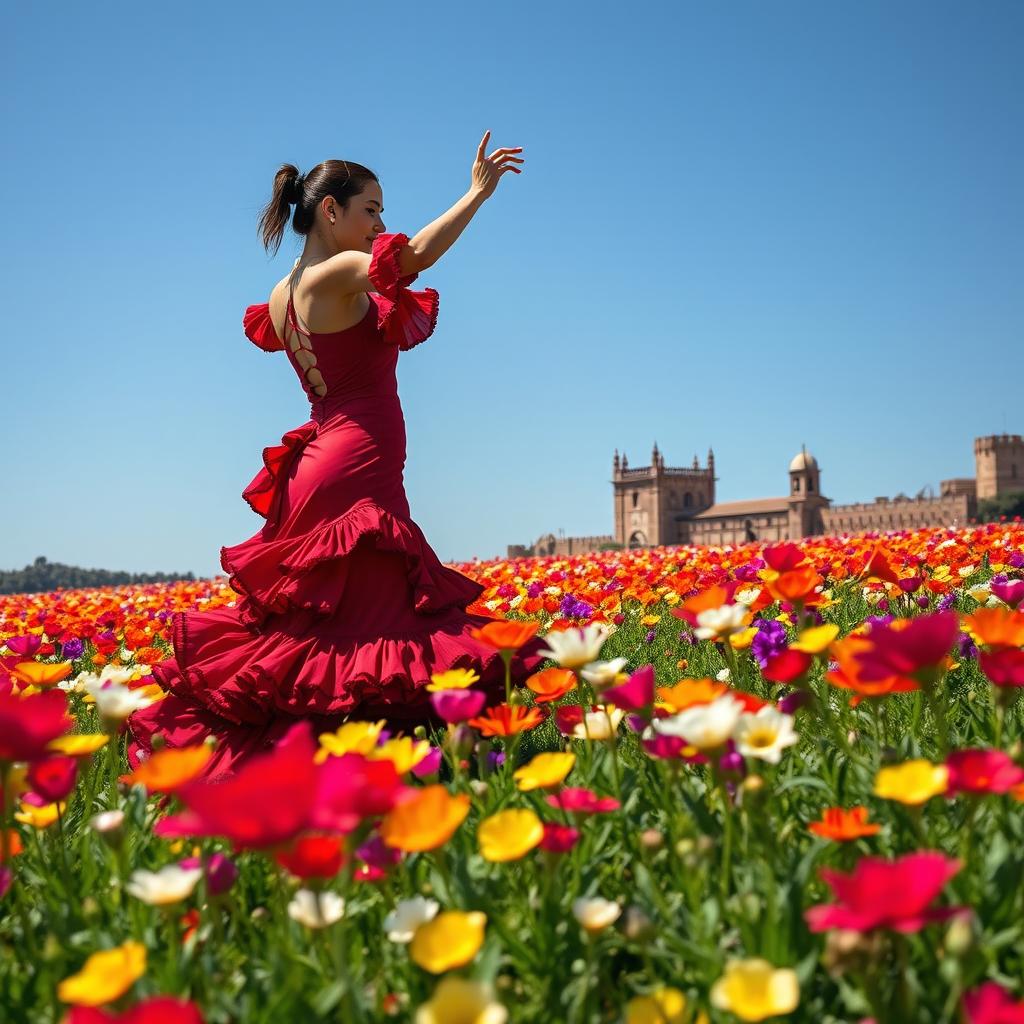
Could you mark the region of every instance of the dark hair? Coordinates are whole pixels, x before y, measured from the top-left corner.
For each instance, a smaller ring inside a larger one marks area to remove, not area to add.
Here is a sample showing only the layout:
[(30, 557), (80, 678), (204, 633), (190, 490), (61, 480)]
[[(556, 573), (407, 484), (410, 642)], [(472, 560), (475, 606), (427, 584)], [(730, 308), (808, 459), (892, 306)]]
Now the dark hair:
[(290, 164), (283, 164), (275, 174), (272, 197), (261, 213), (258, 228), (265, 248), (276, 254), (289, 216), (291, 204), (296, 204), (291, 227), (300, 235), (307, 235), (314, 223), (316, 209), (325, 196), (332, 196), (343, 208), (347, 209), (348, 200), (362, 192), (369, 181), (380, 182), (375, 173), (361, 164), (342, 160), (327, 160), (317, 165), (304, 175), (300, 175), (297, 167)]

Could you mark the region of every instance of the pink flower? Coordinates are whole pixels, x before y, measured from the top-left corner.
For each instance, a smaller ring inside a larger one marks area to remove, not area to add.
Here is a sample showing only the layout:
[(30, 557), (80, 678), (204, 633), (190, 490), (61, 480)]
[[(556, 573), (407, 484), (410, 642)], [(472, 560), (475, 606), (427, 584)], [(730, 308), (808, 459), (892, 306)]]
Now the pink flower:
[(867, 638), (872, 646), (853, 655), (862, 665), (860, 676), (864, 681), (878, 681), (894, 676), (911, 679), (919, 683), (930, 683), (942, 666), (959, 632), (959, 622), (956, 614), (950, 611), (932, 614), (879, 626), (872, 626)]
[(547, 802), (550, 806), (573, 812), (586, 814), (610, 812), (618, 809), (620, 805), (616, 799), (609, 797), (599, 797), (589, 789), (576, 787), (564, 787), (558, 792), (547, 797)]
[(694, 751), (683, 737), (679, 736), (656, 733), (651, 737), (641, 739), (641, 744), (646, 752), (650, 755), (661, 759), (680, 759), (692, 764), (700, 764), (707, 763), (708, 759), (705, 755), (698, 752), (687, 754), (683, 752), (689, 750)]
[(203, 1017), (195, 1004), (169, 996), (154, 996), (121, 1013), (97, 1007), (74, 1006), (68, 1012), (65, 1024), (203, 1024)]
[(467, 721), (471, 718), (476, 717), (482, 710), (485, 703), (487, 694), (482, 690), (462, 689), (445, 689), (431, 693), (431, 701), (436, 712), (446, 723), (455, 724)]
[(32, 761), (48, 756), (47, 746), (49, 742), (68, 731), (73, 722), (67, 711), (67, 702), (64, 692), (59, 690), (49, 690), (40, 693), (17, 697), (11, 693), (0, 693), (0, 761)]
[(633, 673), (625, 683), (604, 690), (601, 699), (606, 703), (610, 703), (625, 710), (640, 711), (653, 705), (655, 694), (655, 674), (653, 665), (645, 665)]
[(994, 685), (1001, 687), (1024, 687), (1024, 651), (1016, 648), (1008, 648), (991, 652), (980, 652), (979, 661), (982, 671)]
[[(1003, 582), (991, 582), (990, 587), (991, 592), (1002, 601), (1014, 608), (1024, 602), (1024, 580), (1010, 580)], [(9, 646), (12, 641), (8, 641)]]
[(966, 749), (950, 753), (946, 761), (948, 772), (947, 795), (954, 795), (959, 792), (1005, 794), (1012, 788), (1024, 781), (1024, 771), (1006, 754), (1000, 750)]
[(965, 994), (963, 1000), (963, 1008), (967, 1024), (1024, 1024), (1024, 1002), (1014, 1001), (996, 982), (986, 982), (978, 988)]
[(961, 907), (930, 907), (945, 885), (961, 868), (963, 864), (936, 851), (921, 851), (891, 861), (875, 857), (863, 857), (850, 874), (827, 869), (821, 869), (820, 876), (834, 890), (838, 903), (813, 906), (804, 913), (812, 932), (841, 929), (863, 932), (881, 928), (907, 933), (916, 932), (930, 922), (946, 919), (966, 909)]

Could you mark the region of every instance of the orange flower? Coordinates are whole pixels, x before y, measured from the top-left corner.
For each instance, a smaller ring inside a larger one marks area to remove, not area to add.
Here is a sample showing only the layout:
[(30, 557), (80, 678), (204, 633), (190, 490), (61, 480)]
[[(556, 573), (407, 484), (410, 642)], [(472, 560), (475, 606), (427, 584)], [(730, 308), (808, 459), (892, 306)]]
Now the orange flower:
[(673, 714), (677, 713), (691, 706), (709, 704), (730, 689), (727, 685), (707, 677), (697, 679), (685, 679), (671, 687), (661, 687), (656, 691), (659, 702)]
[(16, 679), (25, 684), (40, 687), (52, 686), (66, 678), (70, 675), (74, 664), (70, 661), (53, 664), (40, 662), (28, 661), (17, 663), (11, 671), (11, 675)]
[(212, 756), (212, 751), (205, 743), (200, 745), (181, 748), (165, 748), (155, 752), (130, 773), (120, 777), (120, 781), (128, 785), (141, 784), (150, 792), (172, 793), (197, 776)]
[(823, 595), (816, 592), (815, 588), (822, 584), (822, 578), (810, 565), (781, 573), (776, 579), (766, 581), (766, 587), (776, 600), (809, 606), (819, 603), (825, 599)]
[[(18, 854), (22, 851), (22, 844), (19, 832), (14, 829), (6, 829), (6, 848), (8, 856), (14, 856)], [(4, 843), (0, 839), (0, 864), (2, 864), (4, 859), (3, 855)]]
[(502, 703), (488, 709), (485, 715), (470, 719), (468, 724), (479, 730), (484, 736), (508, 736), (536, 727), (544, 721), (545, 716), (540, 709)]
[(451, 795), (443, 785), (437, 784), (425, 787), (393, 808), (383, 819), (380, 826), (380, 835), (386, 845), (408, 852), (432, 850), (447, 842), (468, 814), (470, 807), (470, 798), (468, 794)]
[(834, 807), (823, 810), (821, 820), (809, 823), (807, 827), (812, 832), (820, 837), (837, 841), (848, 841), (879, 833), (881, 825), (867, 822), (868, 811), (866, 807), (858, 805), (847, 810), (842, 808)]
[(475, 639), (499, 650), (517, 650), (535, 635), (542, 623), (535, 621), (522, 622), (507, 620), (497, 620), (475, 629), (471, 630), (470, 635)]
[(535, 694), (535, 698), (538, 703), (546, 703), (556, 700), (572, 690), (577, 684), (575, 673), (571, 670), (557, 667), (551, 667), (535, 673), (526, 679), (526, 686)]
[(1019, 647), (1024, 646), (1024, 613), (1018, 610), (998, 606), (980, 608), (971, 615), (963, 617), (962, 626), (979, 644), (993, 649)]
[(879, 543), (872, 552), (861, 574), (864, 579), (876, 579), (892, 583), (898, 583), (898, 577), (888, 561), (883, 546)]

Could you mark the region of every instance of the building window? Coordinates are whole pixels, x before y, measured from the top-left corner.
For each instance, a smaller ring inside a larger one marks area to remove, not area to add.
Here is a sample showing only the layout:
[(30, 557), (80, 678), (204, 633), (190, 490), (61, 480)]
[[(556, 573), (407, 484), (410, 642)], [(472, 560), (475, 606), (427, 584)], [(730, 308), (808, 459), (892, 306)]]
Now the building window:
[(814, 489), (814, 484), (813, 479), (809, 479), (807, 487), (808, 491), (813, 491)]
[(638, 502), (638, 491), (633, 490), (632, 495), (632, 507), (636, 509)]
[(692, 507), (692, 496), (691, 492), (685, 492), (684, 497), (683, 503), (685, 508), (689, 508)]
[(794, 477), (793, 484), (793, 492), (795, 493), (800, 491), (800, 481), (798, 477)]

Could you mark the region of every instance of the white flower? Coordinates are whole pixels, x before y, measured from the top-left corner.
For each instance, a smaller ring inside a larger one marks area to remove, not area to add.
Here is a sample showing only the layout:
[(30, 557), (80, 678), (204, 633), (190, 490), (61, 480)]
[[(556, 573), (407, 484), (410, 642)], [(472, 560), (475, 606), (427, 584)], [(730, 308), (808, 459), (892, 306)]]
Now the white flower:
[(716, 680), (720, 682), (729, 682), (731, 678), (731, 670), (727, 667), (716, 673)]
[(564, 630), (549, 631), (544, 638), (549, 647), (538, 652), (543, 656), (555, 660), (561, 667), (576, 670), (597, 660), (604, 642), (613, 631), (604, 623), (591, 623), (584, 627), (575, 627)]
[(694, 631), (696, 637), (701, 640), (724, 637), (728, 636), (745, 628), (745, 620), (749, 613), (749, 609), (743, 604), (727, 604), (715, 609), (707, 609), (698, 613), (697, 618), (697, 627)]
[(288, 905), (288, 913), (291, 918), (310, 928), (322, 928), (333, 924), (343, 916), (345, 903), (343, 899), (335, 893), (330, 891), (317, 892), (306, 889), (299, 889)]
[(126, 684), (131, 680), (137, 670), (134, 668), (129, 668), (110, 664), (106, 664), (101, 670), (99, 677), (99, 683), (104, 684), (109, 682), (115, 684)]
[(434, 918), (440, 909), (438, 902), (418, 895), (412, 898), (399, 901), (394, 910), (385, 917), (384, 924), (388, 939), (397, 943), (410, 943), (418, 927)]
[(736, 602), (747, 606), (751, 605), (757, 600), (761, 593), (761, 588), (756, 586), (752, 586), (735, 592), (733, 596)]
[(579, 898), (574, 901), (572, 906), (573, 914), (582, 927), (589, 932), (597, 932), (611, 924), (620, 916), (622, 908), (617, 902), (596, 897), (592, 898)]
[(613, 685), (617, 682), (617, 677), (627, 663), (627, 657), (619, 657), (606, 661), (594, 661), (581, 668), (579, 674), (583, 678), (595, 688), (599, 690)]
[(582, 720), (573, 727), (573, 736), (578, 739), (607, 740), (616, 735), (618, 727), (625, 713), (623, 709), (609, 706), (606, 714), (605, 705), (596, 705), (593, 710), (584, 714), (585, 724)]
[(105, 684), (101, 681), (88, 681), (85, 690), (94, 697), (97, 709), (102, 719), (120, 723), (135, 711), (153, 704), (153, 698), (147, 696), (137, 689), (133, 689), (115, 682)]
[(783, 749), (796, 743), (799, 737), (793, 728), (794, 720), (792, 716), (782, 713), (775, 705), (766, 705), (753, 714), (747, 713), (741, 715), (732, 735), (738, 750), (742, 755), (757, 758), (773, 764), (779, 763)]
[(672, 716), (654, 720), (652, 724), (655, 730), (661, 734), (681, 737), (689, 744), (701, 750), (709, 750), (724, 746), (731, 736), (740, 716), (744, 711), (743, 703), (727, 693), (708, 704), (691, 706)]
[(97, 832), (102, 834), (111, 832), (120, 828), (123, 824), (125, 815), (122, 810), (116, 809), (102, 812), (95, 815), (90, 819), (90, 825)]
[(178, 902), (188, 897), (192, 892), (202, 874), (202, 868), (184, 869), (175, 864), (170, 864), (155, 872), (135, 870), (125, 888), (128, 893), (151, 905), (164, 905)]

